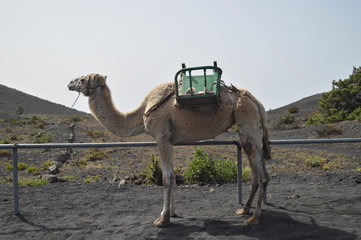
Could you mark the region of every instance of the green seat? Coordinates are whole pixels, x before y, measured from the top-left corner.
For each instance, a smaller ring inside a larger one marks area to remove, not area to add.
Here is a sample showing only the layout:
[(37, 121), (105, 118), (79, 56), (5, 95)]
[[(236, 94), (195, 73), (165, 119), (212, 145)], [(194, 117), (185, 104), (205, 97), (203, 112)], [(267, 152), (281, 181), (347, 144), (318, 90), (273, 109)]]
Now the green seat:
[[(179, 105), (183, 107), (190, 106), (196, 106), (208, 104), (218, 104), (219, 98), (219, 92), (222, 70), (218, 67), (215, 61), (213, 66), (207, 66), (187, 68), (182, 63), (182, 69), (177, 72), (175, 76), (176, 94), (176, 99)], [(210, 71), (213, 74), (209, 74)]]

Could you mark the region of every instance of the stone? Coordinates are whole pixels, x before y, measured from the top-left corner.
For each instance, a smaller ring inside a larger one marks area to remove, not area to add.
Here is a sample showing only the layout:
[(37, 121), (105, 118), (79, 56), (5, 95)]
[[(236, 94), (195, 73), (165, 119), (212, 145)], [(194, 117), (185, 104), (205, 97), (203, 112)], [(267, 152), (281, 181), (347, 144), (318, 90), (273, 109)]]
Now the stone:
[(47, 181), (49, 183), (54, 183), (59, 181), (58, 177), (57, 177), (53, 175), (47, 174), (49, 175), (44, 175), (43, 174), (42, 179)]

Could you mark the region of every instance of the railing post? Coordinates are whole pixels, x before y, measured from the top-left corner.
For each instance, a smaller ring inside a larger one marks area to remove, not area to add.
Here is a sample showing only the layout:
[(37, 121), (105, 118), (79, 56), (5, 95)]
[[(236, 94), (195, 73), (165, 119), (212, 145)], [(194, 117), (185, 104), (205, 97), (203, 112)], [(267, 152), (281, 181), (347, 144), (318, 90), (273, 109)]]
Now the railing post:
[(237, 175), (237, 202), (238, 204), (242, 204), (242, 149), (240, 145), (237, 145), (237, 168), (238, 166)]
[(18, 160), (17, 147), (15, 143), (12, 149), (13, 170), (13, 189), (14, 207), (14, 214), (16, 215), (20, 215), (19, 208), (19, 204), (18, 185), (18, 168), (17, 170)]

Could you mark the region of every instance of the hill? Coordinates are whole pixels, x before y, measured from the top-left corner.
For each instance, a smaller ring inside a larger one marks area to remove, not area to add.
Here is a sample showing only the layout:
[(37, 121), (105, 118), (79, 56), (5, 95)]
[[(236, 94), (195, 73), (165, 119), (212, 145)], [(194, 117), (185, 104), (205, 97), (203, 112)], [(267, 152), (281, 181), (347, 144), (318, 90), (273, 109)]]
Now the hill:
[(308, 97), (302, 98), (302, 99), (295, 102), (276, 109), (268, 111), (267, 114), (268, 118), (268, 122), (270, 126), (276, 126), (279, 119), (286, 113), (287, 113), (288, 109), (292, 107), (297, 108), (297, 112), (292, 115), (295, 119), (295, 123), (300, 125), (304, 125), (305, 122), (310, 115), (317, 111), (318, 105), (318, 103), (321, 98), (322, 93), (320, 93)]
[(10, 115), (14, 115), (19, 107), (20, 107), (24, 110), (24, 114), (30, 114), (53, 115), (86, 115), (86, 113), (71, 109), (65, 106), (48, 101), (8, 87), (0, 84), (0, 115), (4, 115), (6, 116)]

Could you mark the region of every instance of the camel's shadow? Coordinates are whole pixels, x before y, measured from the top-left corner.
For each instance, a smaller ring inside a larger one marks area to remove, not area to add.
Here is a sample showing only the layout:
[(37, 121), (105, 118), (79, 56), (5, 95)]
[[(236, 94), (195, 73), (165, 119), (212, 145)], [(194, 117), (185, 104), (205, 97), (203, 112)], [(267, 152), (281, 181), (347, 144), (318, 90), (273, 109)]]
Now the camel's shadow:
[(251, 238), (263, 240), (278, 239), (276, 240), (285, 239), (342, 239), (349, 240), (358, 238), (358, 235), (341, 230), (317, 225), (313, 219), (311, 219), (310, 223), (304, 223), (293, 219), (285, 212), (269, 210), (262, 212), (262, 221), (259, 225), (251, 226), (247, 226), (243, 224), (244, 218), (236, 216), (225, 220), (203, 219), (181, 219), (177, 221), (177, 219), (173, 219), (173, 221), (168, 227), (161, 230), (158, 234), (158, 239), (181, 239), (199, 239), (213, 237), (216, 239), (247, 239)]

